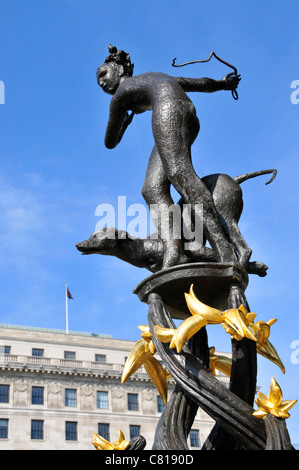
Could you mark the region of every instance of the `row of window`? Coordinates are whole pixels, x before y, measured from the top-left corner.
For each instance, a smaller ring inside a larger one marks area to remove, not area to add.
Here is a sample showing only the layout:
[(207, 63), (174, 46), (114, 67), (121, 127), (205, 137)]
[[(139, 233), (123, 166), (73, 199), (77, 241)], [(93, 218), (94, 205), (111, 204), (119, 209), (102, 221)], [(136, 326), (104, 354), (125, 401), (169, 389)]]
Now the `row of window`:
[[(31, 420), (31, 440), (44, 440), (44, 420)], [(78, 423), (74, 421), (65, 421), (65, 441), (78, 441)], [(106, 423), (98, 423), (98, 434), (108, 441), (110, 441), (110, 425)], [(8, 439), (8, 431), (9, 419), (0, 419), (0, 439)], [(199, 447), (199, 430), (190, 430), (190, 443), (191, 447)], [(137, 436), (141, 434), (141, 429), (140, 425), (129, 425), (130, 440)]]
[[(33, 347), (31, 353), (32, 357), (44, 357), (44, 349), (34, 348)], [(64, 359), (69, 360), (76, 360), (76, 352), (72, 351), (64, 351)], [(7, 355), (11, 354), (11, 346), (6, 345), (0, 345), (0, 354), (7, 354)], [(95, 354), (95, 362), (104, 363), (106, 363), (106, 355), (102, 354)]]
[[(30, 436), (32, 440), (44, 440), (44, 420), (31, 420), (31, 429)], [(65, 441), (78, 441), (78, 423), (74, 421), (65, 421)], [(8, 433), (9, 419), (0, 419), (0, 439), (8, 439)], [(98, 433), (103, 437), (108, 440), (110, 440), (110, 425), (105, 423), (98, 423)], [(130, 439), (140, 434), (140, 425), (130, 425)]]
[[(36, 405), (44, 405), (44, 387), (32, 386), (31, 389), (31, 404)], [(65, 407), (77, 407), (77, 390), (75, 389), (65, 388)], [(108, 391), (97, 391), (97, 409), (109, 409), (108, 395)], [(127, 393), (127, 406), (129, 411), (139, 411), (139, 399), (138, 394), (132, 393)], [(10, 385), (0, 384), (0, 403), (9, 403)], [(160, 396), (157, 396), (157, 410), (162, 413), (164, 409), (164, 405)]]

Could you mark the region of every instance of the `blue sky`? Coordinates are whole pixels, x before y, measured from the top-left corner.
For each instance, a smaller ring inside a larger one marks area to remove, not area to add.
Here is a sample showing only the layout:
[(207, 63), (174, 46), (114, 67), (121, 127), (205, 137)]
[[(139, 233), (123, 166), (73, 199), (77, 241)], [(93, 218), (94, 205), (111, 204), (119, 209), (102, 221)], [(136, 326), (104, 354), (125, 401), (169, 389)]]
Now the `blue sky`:
[[(235, 65), (242, 76), (238, 101), (233, 100), (229, 92), (190, 95), (196, 107), (202, 128), (192, 150), (194, 166), (200, 176), (221, 171), (232, 176), (268, 168), (278, 168), (278, 176), (273, 184), (265, 186), (265, 176), (242, 184), (245, 205), (240, 226), (246, 240), (253, 250), (252, 260), (262, 261), (270, 267), (266, 278), (251, 276), (247, 296), (251, 308), (262, 320), (279, 319), (272, 329), (270, 340), (277, 349), (286, 367), (285, 375), (274, 365), (259, 357), (259, 386), (268, 395), (271, 376), (275, 377), (282, 388), (285, 400), (299, 398), (298, 365), (299, 354), (291, 346), (299, 342), (297, 296), (298, 248), (298, 127), (299, 105), (291, 102), (292, 82), (299, 79), (297, 58), (299, 49), (298, 28), (299, 4), (294, 0), (263, 2), (257, 0), (214, 2), (195, 0), (105, 2), (97, 0), (0, 0), (0, 80), (5, 84), (5, 104), (0, 106), (0, 283), (0, 323), (65, 329), (65, 303), (64, 290), (66, 280), (74, 299), (69, 304), (69, 326), (71, 330), (110, 334), (117, 338), (139, 340), (137, 325), (147, 323), (147, 309), (131, 291), (149, 273), (107, 256), (81, 256), (74, 245), (90, 236), (96, 225), (95, 208), (103, 202), (116, 206), (118, 196), (126, 196), (128, 205), (143, 202), (140, 191), (153, 142), (149, 113), (137, 116), (118, 147), (111, 151), (103, 146), (110, 99), (96, 86), (96, 70), (108, 53), (109, 42), (130, 53), (137, 74), (152, 70), (176, 75), (220, 78), (231, 70), (216, 61), (177, 69), (171, 67), (172, 59), (177, 56), (178, 62), (206, 58), (213, 49), (219, 56)], [(209, 342), (219, 350), (230, 350), (230, 340), (222, 328), (216, 326), (209, 331)], [(291, 410), (288, 426), (293, 442), (299, 442), (299, 404)]]

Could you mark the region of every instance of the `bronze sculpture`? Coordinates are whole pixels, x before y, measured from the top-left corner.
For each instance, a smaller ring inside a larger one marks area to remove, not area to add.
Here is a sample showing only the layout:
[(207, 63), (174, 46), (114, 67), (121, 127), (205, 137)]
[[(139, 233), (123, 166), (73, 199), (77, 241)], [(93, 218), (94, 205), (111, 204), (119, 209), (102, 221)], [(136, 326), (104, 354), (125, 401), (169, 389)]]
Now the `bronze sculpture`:
[[(245, 294), (250, 274), (266, 275), (267, 267), (263, 263), (250, 261), (251, 251), (238, 229), (238, 222), (242, 212), (243, 202), (240, 184), (247, 179), (272, 172), (271, 183), (276, 175), (276, 170), (264, 170), (233, 178), (221, 173), (200, 178), (194, 171), (191, 159), (191, 147), (199, 131), (199, 123), (194, 106), (185, 92), (213, 92), (221, 90), (231, 90), (236, 100), (240, 77), (235, 69), (221, 80), (174, 77), (161, 73), (151, 72), (133, 77), (133, 67), (129, 54), (109, 45), (109, 55), (97, 71), (97, 81), (101, 88), (112, 96), (105, 140), (106, 148), (115, 148), (135, 115), (152, 109), (152, 128), (155, 144), (150, 157), (142, 194), (150, 209), (159, 236), (137, 239), (124, 232), (116, 232), (114, 227), (95, 232), (88, 240), (77, 244), (78, 250), (85, 254), (99, 253), (116, 256), (136, 266), (144, 267), (153, 273), (135, 288), (134, 293), (149, 306), (148, 325), (140, 326), (142, 338), (133, 349), (125, 366), (122, 381), (127, 380), (143, 363), (165, 403), (167, 399), (167, 378), (170, 374), (176, 383), (176, 388), (169, 400), (157, 427), (153, 450), (188, 450), (187, 437), (199, 406), (217, 421), (202, 450), (273, 449), (292, 449), (285, 421), (289, 410), (297, 401), (283, 401), (279, 385), (273, 378), (268, 398), (261, 393), (256, 401), (260, 409), (254, 412), (253, 407), (256, 390), (257, 366), (257, 352), (275, 363), (285, 373), (284, 367), (274, 346), (269, 342), (270, 328), (277, 320), (255, 321), (256, 314), (251, 312)], [(190, 204), (192, 208), (192, 224), (201, 215), (197, 206), (203, 206), (203, 247), (184, 250), (181, 228), (169, 210), (174, 205), (170, 194), (170, 184), (182, 195), (178, 205)], [(214, 355), (214, 348), (209, 348), (206, 324), (221, 324), (231, 337), (232, 361), (229, 365)], [(125, 441), (122, 432), (118, 441), (112, 444), (95, 435), (93, 440), (97, 448), (125, 448), (129, 450), (142, 450), (146, 444), (141, 435), (136, 441)], [(230, 375), (229, 391), (214, 377), (213, 372), (217, 366)], [(168, 225), (168, 237), (163, 237), (162, 227), (166, 220)], [(172, 319), (184, 320), (177, 329)], [(165, 369), (153, 356), (157, 351)], [(210, 241), (211, 248), (205, 247), (205, 241)]]
[[(191, 147), (199, 131), (199, 123), (194, 105), (185, 92), (195, 91), (208, 93), (223, 90), (234, 90), (238, 85), (241, 76), (226, 76), (221, 81), (207, 78), (191, 79), (170, 76), (162, 73), (149, 72), (132, 78), (133, 70), (128, 54), (110, 46), (110, 54), (103, 65), (98, 68), (97, 75), (98, 84), (107, 93), (112, 95), (109, 118), (105, 138), (105, 146), (112, 149), (120, 142), (125, 131), (135, 115), (152, 109), (152, 129), (155, 142), (150, 158), (142, 191), (146, 203), (152, 208), (151, 215), (159, 232), (159, 222), (169, 218), (170, 228), (168, 233), (173, 234), (162, 241), (165, 243), (163, 266), (165, 268), (177, 264), (181, 250), (180, 235), (172, 217), (169, 217), (168, 208), (174, 204), (170, 194), (170, 184), (174, 186), (185, 202), (193, 205), (196, 212), (196, 204), (201, 204), (204, 212), (203, 216), (204, 232), (214, 250), (219, 261), (236, 263), (237, 259), (234, 248), (228, 241), (221, 225), (209, 191), (194, 171), (191, 160)], [(241, 253), (240, 264), (246, 266), (248, 255)], [(158, 213), (154, 210), (158, 205)]]

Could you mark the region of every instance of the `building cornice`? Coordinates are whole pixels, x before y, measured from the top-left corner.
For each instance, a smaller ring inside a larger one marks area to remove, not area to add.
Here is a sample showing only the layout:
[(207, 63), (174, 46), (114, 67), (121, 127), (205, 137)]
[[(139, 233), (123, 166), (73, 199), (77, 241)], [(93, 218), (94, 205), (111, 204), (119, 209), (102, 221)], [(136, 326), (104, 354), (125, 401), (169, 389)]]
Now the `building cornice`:
[[(0, 355), (0, 370), (3, 372), (11, 372), (46, 375), (66, 376), (91, 378), (116, 379), (120, 382), (123, 366), (119, 364), (100, 363), (85, 361), (75, 361), (53, 358), (39, 358), (30, 356), (8, 355)], [(130, 379), (130, 381), (139, 382), (151, 382), (146, 372), (141, 369), (134, 374)]]

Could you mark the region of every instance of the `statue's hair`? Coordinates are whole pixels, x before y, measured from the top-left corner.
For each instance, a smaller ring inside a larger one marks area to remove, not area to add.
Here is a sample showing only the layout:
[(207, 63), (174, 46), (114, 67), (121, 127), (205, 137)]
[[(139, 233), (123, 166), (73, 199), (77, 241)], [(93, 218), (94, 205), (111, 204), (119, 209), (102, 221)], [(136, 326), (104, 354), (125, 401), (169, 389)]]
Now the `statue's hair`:
[(108, 49), (110, 53), (107, 57), (106, 56), (105, 63), (112, 62), (123, 66), (124, 70), (124, 73), (127, 75), (132, 76), (134, 67), (134, 64), (131, 63), (130, 55), (124, 51), (122, 50), (118, 50), (117, 47), (113, 46), (112, 47), (110, 43)]

